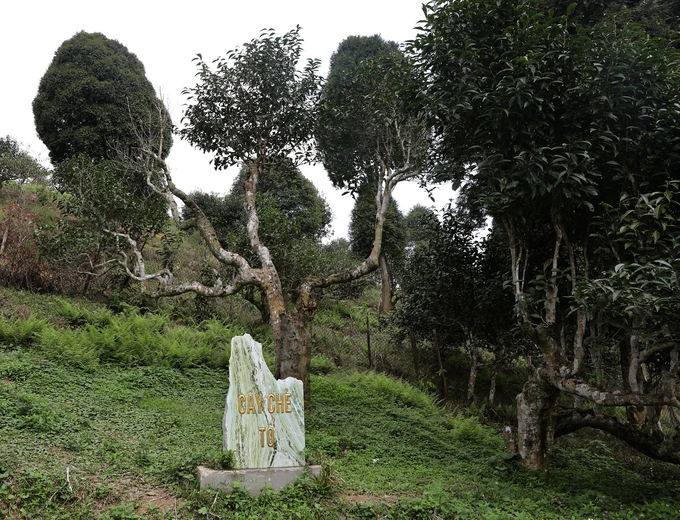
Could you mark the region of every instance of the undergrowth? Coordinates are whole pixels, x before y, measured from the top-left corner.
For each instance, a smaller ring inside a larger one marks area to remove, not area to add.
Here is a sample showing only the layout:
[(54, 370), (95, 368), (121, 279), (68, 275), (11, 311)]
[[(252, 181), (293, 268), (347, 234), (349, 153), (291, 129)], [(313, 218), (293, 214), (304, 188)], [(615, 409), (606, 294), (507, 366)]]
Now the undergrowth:
[(91, 371), (101, 363), (113, 363), (122, 367), (143, 366), (159, 366), (179, 368), (198, 367), (224, 368), (228, 365), (231, 337), (245, 333), (244, 327), (212, 319), (191, 327), (174, 324), (166, 315), (149, 313), (142, 315), (134, 307), (127, 307), (123, 313), (114, 313), (105, 309), (94, 311), (79, 308), (68, 302), (64, 301), (58, 314), (63, 326), (55, 326), (42, 319), (30, 316), (26, 319), (16, 318), (0, 319), (0, 350), (9, 350), (21, 347), (34, 347), (40, 349), (49, 360)]

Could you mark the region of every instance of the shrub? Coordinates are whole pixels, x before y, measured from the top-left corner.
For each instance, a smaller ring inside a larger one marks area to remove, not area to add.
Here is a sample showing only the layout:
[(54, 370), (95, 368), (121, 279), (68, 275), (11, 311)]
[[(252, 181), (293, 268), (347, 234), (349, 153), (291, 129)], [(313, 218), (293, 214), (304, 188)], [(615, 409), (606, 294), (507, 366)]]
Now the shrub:
[(24, 346), (28, 346), (34, 343), (38, 337), (46, 327), (47, 323), (43, 320), (31, 316), (25, 320), (16, 318), (9, 320), (0, 318), (0, 350), (3, 344), (10, 347)]
[(332, 359), (325, 355), (321, 354), (312, 357), (310, 363), (310, 373), (317, 375), (326, 375), (332, 372), (337, 369), (335, 364)]

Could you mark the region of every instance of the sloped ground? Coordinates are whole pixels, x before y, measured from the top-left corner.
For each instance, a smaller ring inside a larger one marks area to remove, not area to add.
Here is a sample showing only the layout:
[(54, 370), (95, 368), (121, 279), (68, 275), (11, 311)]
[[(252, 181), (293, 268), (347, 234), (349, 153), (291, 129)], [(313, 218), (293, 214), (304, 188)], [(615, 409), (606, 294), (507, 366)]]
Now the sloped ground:
[(312, 379), (312, 412), (306, 416), (308, 461), (325, 466), (321, 479), (307, 479), (278, 493), (268, 492), (255, 499), (240, 490), (230, 494), (197, 490), (196, 465), (221, 465), (221, 420), (228, 381), (227, 369), (201, 366), (182, 368), (181, 360), (158, 359), (167, 366), (135, 366), (130, 357), (123, 365), (102, 361), (90, 363), (84, 369), (70, 364), (77, 352), (55, 358), (39, 340), (34, 316), (49, 320), (52, 328), (75, 331), (107, 322), (91, 305), (87, 312), (44, 299), (18, 301), (10, 294), (0, 328), (6, 334), (0, 341), (0, 518), (81, 519), (198, 518), (345, 518), (349, 519), (530, 518), (680, 518), (680, 470), (639, 456), (621, 444), (592, 432), (562, 439), (555, 453), (549, 483), (543, 476), (526, 473), (515, 459), (503, 453), (501, 437), (496, 429), (485, 426), (475, 417), (446, 412), (435, 399), (412, 386), (380, 374), (335, 371)]

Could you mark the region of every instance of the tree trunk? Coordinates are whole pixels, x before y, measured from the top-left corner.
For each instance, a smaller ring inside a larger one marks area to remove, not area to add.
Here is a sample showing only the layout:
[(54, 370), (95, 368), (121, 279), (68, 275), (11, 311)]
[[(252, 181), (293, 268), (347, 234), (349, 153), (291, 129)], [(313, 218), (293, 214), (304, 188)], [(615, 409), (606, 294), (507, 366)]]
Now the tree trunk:
[(433, 336), (439, 367), (439, 373), (442, 377), (443, 391), (443, 396), (445, 400), (448, 398), (448, 386), (446, 376), (446, 372), (444, 368), (441, 356), (438, 337), (436, 330), (437, 329), (433, 329)]
[(384, 253), (382, 251), (379, 256), (379, 263), (381, 274), (381, 282), (382, 286), (381, 299), (379, 310), (380, 313), (386, 313), (392, 311), (391, 292), (391, 286), (389, 270), (387, 260)]
[(305, 411), (309, 411), (311, 407), (309, 370), (311, 358), (311, 333), (307, 318), (303, 315), (288, 313), (281, 313), (280, 318), (280, 327), (274, 327), (274, 339), (276, 350), (276, 364), (275, 377), (280, 380), (291, 376), (303, 381)]
[(494, 363), (491, 370), (492, 370), (488, 398), (489, 406), (494, 404), (496, 389), (496, 385), (497, 373), (498, 371), (496, 366)]
[(8, 224), (4, 231), (1, 244), (0, 245), (0, 254), (4, 254), (6, 244), (8, 236), (9, 228), (9, 221)]
[(477, 377), (479, 370), (479, 362), (476, 348), (472, 348), (469, 355), (471, 364), (470, 369), (468, 386), (467, 399), (468, 403), (476, 402), (475, 395), (476, 383)]
[(518, 450), (524, 466), (528, 469), (539, 471), (547, 471), (549, 465), (553, 439), (555, 431), (554, 427), (550, 427), (550, 417), (554, 403), (554, 396), (557, 395), (556, 391), (552, 391), (540, 382), (533, 378), (526, 382), (521, 393), (517, 395), (518, 439)]
[(413, 332), (409, 332), (409, 337), (411, 345), (414, 368), (415, 375), (419, 375), (419, 357), (416, 343), (415, 336)]

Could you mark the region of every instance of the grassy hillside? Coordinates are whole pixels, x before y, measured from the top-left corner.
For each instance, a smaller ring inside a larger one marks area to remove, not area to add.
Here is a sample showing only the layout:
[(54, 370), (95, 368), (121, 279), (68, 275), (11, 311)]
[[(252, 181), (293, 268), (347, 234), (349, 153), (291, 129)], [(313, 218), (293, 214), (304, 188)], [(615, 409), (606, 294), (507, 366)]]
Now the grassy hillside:
[[(680, 518), (680, 470), (636, 456), (624, 446), (593, 433), (562, 440), (556, 450), (549, 480), (523, 471), (516, 459), (505, 454), (497, 428), (483, 424), (475, 415), (454, 414), (442, 408), (436, 399), (412, 386), (381, 374), (324, 369), (312, 379), (312, 412), (306, 416), (308, 460), (325, 467), (321, 479), (307, 479), (278, 493), (268, 492), (255, 499), (241, 491), (229, 494), (197, 490), (195, 468), (199, 463), (218, 467), (227, 463), (221, 452), (221, 419), (228, 383), (228, 343), (231, 335), (243, 332), (240, 325), (209, 322), (190, 327), (174, 323), (168, 317), (127, 311), (114, 313), (92, 304), (4, 291), (0, 299), (0, 518), (81, 519), (193, 518), (330, 518), (336, 519), (546, 518)], [(271, 344), (265, 340), (265, 350), (271, 358)]]

